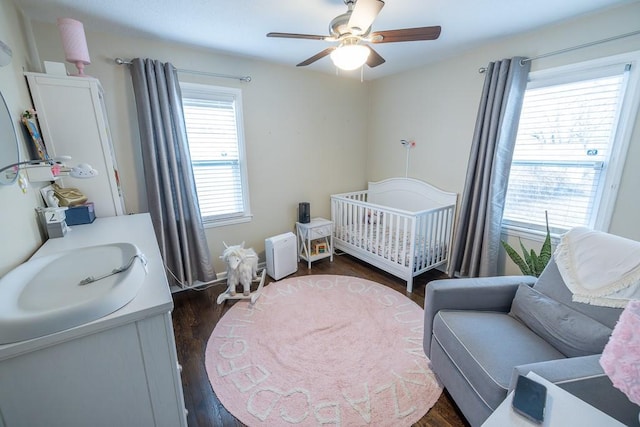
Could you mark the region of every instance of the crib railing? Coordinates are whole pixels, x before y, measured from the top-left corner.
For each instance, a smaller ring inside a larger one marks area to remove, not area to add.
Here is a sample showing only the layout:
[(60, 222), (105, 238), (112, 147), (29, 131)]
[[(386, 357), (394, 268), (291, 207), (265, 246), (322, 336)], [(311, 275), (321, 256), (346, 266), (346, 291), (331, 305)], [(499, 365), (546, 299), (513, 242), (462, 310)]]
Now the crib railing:
[(446, 264), (451, 244), (455, 205), (436, 208), (418, 212), (411, 212), (374, 204), (367, 202), (367, 191), (359, 191), (331, 196), (332, 210), (332, 218), (334, 222), (334, 239), (356, 250), (363, 251), (373, 254), (386, 264), (394, 264), (410, 271), (413, 276), (440, 265)]
[(372, 253), (391, 262), (406, 265), (411, 262), (407, 254), (412, 252), (412, 241), (406, 238), (411, 235), (414, 224), (414, 218), (411, 213), (365, 202), (367, 192), (358, 192), (345, 195), (336, 196), (333, 203), (336, 238), (347, 242), (353, 246)]
[(437, 266), (444, 265), (448, 262), (453, 236), (453, 227), (455, 211), (455, 204), (420, 212), (416, 214), (416, 250), (415, 254), (416, 260), (414, 271), (420, 273)]

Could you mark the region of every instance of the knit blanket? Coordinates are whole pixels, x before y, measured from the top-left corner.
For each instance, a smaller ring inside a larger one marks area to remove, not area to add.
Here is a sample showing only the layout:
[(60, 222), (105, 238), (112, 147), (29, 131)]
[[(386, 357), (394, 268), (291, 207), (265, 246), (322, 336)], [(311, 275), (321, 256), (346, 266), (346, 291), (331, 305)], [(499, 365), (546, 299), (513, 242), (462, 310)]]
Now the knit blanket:
[(640, 243), (632, 240), (582, 227), (577, 227), (564, 234), (554, 254), (555, 260), (562, 278), (572, 294), (573, 301), (608, 307), (625, 307), (629, 300), (640, 299)]

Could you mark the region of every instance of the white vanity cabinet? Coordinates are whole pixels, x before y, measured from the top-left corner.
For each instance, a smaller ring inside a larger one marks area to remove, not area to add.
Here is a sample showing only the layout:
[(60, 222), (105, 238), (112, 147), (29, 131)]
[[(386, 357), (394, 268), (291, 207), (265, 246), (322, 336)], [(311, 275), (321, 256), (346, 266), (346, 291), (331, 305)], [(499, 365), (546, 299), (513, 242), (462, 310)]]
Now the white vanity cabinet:
[(186, 426), (182, 393), (180, 387), (170, 315), (166, 313), (47, 347), (0, 362), (1, 399), (0, 404), (0, 426), (4, 420), (6, 427), (35, 426), (60, 427), (83, 426)]
[(148, 272), (135, 298), (122, 308), (104, 317), (80, 326), (34, 339), (0, 346), (0, 427), (40, 426), (83, 427), (89, 426), (187, 427), (183, 394), (171, 318), (172, 300), (149, 214), (97, 218), (94, 223), (74, 226), (73, 232), (62, 238), (48, 240), (33, 257), (45, 256), (61, 251), (109, 243), (128, 242), (135, 244), (148, 260)]
[(119, 183), (117, 166), (105, 107), (103, 90), (98, 80), (90, 77), (80, 77), (34, 73), (25, 73), (44, 141), (50, 156), (71, 156), (72, 160), (67, 162), (69, 167), (83, 162), (98, 170), (99, 175), (89, 179), (81, 179), (65, 178), (61, 180), (63, 186), (77, 188), (83, 192), (94, 205), (96, 217), (123, 215), (125, 211)]

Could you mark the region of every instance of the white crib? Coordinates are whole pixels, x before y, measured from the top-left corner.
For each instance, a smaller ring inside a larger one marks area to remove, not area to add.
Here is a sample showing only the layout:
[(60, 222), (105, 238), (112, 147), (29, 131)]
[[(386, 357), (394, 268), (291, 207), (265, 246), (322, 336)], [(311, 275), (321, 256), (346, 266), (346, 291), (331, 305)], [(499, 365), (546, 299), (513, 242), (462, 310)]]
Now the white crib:
[(331, 195), (331, 213), (334, 224), (334, 248), (349, 254), (407, 281), (407, 292), (412, 292), (414, 277), (428, 270), (447, 264), (453, 235), (453, 226), (456, 207), (457, 194), (446, 192), (419, 180), (408, 178), (393, 178), (377, 182), (369, 182), (368, 190)]

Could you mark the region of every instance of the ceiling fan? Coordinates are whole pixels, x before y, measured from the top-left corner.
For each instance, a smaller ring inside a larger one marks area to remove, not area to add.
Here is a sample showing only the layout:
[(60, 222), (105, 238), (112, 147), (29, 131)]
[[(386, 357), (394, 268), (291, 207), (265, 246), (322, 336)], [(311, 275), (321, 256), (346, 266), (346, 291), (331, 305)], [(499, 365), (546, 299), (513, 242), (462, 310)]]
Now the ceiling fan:
[(301, 62), (296, 66), (307, 66), (330, 54), (335, 65), (344, 70), (350, 70), (358, 68), (366, 63), (371, 69), (384, 63), (385, 59), (381, 56), (370, 46), (362, 43), (387, 43), (437, 39), (442, 31), (440, 26), (423, 27), (371, 32), (371, 25), (380, 12), (384, 5), (384, 0), (343, 0), (348, 8), (347, 12), (338, 16), (332, 20), (329, 26), (330, 36), (291, 33), (269, 32), (267, 37), (321, 40), (331, 42), (339, 42), (338, 46), (332, 46)]

